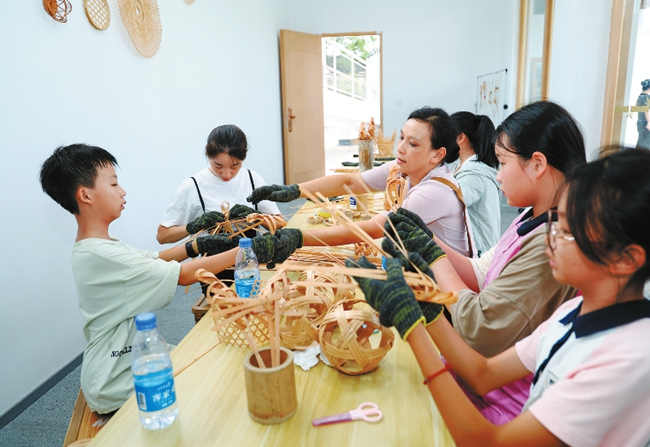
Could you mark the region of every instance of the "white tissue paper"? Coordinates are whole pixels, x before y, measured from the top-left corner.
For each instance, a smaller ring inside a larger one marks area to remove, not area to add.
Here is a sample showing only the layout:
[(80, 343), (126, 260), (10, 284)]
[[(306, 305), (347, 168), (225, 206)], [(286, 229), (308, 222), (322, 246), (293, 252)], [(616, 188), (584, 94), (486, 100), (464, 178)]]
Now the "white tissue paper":
[(321, 352), (321, 348), (319, 344), (316, 344), (302, 351), (294, 351), (294, 364), (300, 366), (303, 370), (307, 371), (318, 363), (318, 356), (319, 354), (322, 361), (329, 366), (331, 365), (325, 355)]

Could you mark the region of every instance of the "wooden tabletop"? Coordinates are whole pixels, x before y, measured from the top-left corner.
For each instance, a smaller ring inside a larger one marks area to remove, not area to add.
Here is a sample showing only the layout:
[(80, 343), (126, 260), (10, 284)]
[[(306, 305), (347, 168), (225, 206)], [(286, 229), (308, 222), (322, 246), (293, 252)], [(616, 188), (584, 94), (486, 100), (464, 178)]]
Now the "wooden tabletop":
[[(175, 377), (179, 416), (172, 426), (160, 431), (147, 431), (140, 425), (135, 397), (130, 398), (93, 440), (89, 446), (156, 446), (282, 446), (446, 446), (454, 444), (426, 387), (422, 383), (423, 378), (409, 346), (396, 335), (394, 345), (375, 371), (359, 376), (346, 375), (320, 362), (307, 371), (294, 365), (298, 404), (295, 416), (279, 425), (263, 425), (253, 421), (248, 415), (243, 362), (249, 349), (219, 344), (197, 361), (193, 360), (219, 341), (213, 329), (213, 321), (209, 311), (172, 352), (173, 369), (178, 370), (191, 363), (192, 364)], [(375, 424), (359, 421), (316, 427), (312, 426), (311, 421), (316, 418), (349, 411), (368, 401), (376, 403), (383, 412), (383, 419)], [(308, 202), (289, 222), (290, 226), (306, 227), (296, 224), (312, 212)]]

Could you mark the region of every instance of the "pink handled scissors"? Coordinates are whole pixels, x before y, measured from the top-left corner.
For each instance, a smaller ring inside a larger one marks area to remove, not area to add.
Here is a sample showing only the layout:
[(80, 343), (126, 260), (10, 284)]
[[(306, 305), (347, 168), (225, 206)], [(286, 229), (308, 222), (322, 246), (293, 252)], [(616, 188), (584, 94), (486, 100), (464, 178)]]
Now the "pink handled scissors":
[(315, 419), (311, 422), (314, 426), (318, 426), (338, 423), (361, 419), (371, 423), (379, 422), (382, 418), (382, 413), (376, 404), (371, 402), (364, 402), (356, 409), (350, 410), (349, 412), (338, 414), (321, 418)]

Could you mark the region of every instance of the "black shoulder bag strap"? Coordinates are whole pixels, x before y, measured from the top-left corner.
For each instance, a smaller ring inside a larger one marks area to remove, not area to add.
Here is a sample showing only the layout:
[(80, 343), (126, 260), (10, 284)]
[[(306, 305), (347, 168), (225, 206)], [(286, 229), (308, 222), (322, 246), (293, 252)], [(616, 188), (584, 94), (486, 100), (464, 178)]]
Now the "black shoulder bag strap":
[(203, 211), (204, 214), (206, 211), (203, 198), (201, 193), (197, 182), (195, 178), (193, 177), (191, 177), (196, 187), (196, 188), (200, 201)]
[[(247, 169), (249, 176), (253, 192), (255, 190), (255, 186), (253, 178), (250, 170)], [(258, 211), (258, 205), (257, 202), (254, 206), (256, 211)]]

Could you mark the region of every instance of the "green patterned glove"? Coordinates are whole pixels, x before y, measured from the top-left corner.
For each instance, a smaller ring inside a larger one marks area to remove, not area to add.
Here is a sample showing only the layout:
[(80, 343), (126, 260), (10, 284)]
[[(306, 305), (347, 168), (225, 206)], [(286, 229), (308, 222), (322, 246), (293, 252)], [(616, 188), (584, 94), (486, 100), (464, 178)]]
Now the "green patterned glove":
[[(416, 268), (423, 273), (435, 280), (434, 274), (433, 273), (429, 266), (419, 254), (412, 252), (407, 252), (408, 258), (407, 258), (400, 252), (396, 248), (387, 238), (382, 244), (382, 248), (394, 257), (393, 258), (398, 259), (406, 271), (416, 272)], [(426, 321), (425, 326), (435, 322), (444, 311), (444, 306), (440, 304), (418, 301), (418, 303)]]
[(259, 263), (267, 263), (272, 262), (275, 254), (275, 249), (277, 242), (277, 238), (269, 233), (262, 234), (264, 235), (257, 236), (252, 239), (252, 248), (255, 253)]
[(218, 223), (224, 222), (225, 219), (223, 214), (219, 212), (215, 211), (211, 211), (205, 213), (196, 219), (186, 225), (186, 231), (190, 234), (194, 234), (204, 229), (210, 228), (214, 226)]
[(395, 213), (389, 213), (388, 216), (387, 221), (384, 226), (391, 236), (394, 237), (393, 229), (388, 220), (396, 227), (400, 223), (406, 223), (412, 226), (416, 226), (423, 230), (429, 237), (433, 238), (433, 234), (419, 215), (403, 208), (399, 208)]
[(196, 239), (198, 251), (201, 254), (213, 255), (227, 251), (238, 246), (239, 238), (229, 238), (221, 234), (211, 235), (201, 236)]
[(275, 263), (282, 263), (299, 248), (303, 247), (303, 235), (301, 230), (294, 228), (286, 228), (286, 227), (276, 231), (275, 234), (277, 241), (273, 263), (269, 263), (268, 268), (274, 268)]
[[(412, 330), (418, 324), (426, 320), (410, 288), (405, 282), (400, 261), (396, 259), (386, 259), (387, 281), (358, 277), (354, 277), (364, 294), (369, 305), (379, 312), (381, 325), (388, 326), (395, 326), (402, 338), (406, 339)], [(360, 267), (365, 268), (377, 268), (364, 257), (361, 257), (357, 262), (352, 259), (346, 259), (346, 266), (350, 268)]]
[(258, 213), (254, 209), (242, 204), (236, 204), (230, 209), (229, 216), (230, 220), (232, 220), (244, 218), (253, 213)]
[(289, 186), (279, 185), (266, 185), (255, 189), (249, 197), (247, 197), (247, 201), (256, 204), (263, 200), (268, 200), (276, 202), (290, 202), (300, 197), (300, 188), (298, 184), (294, 184)]
[(417, 253), (430, 265), (431, 265), (442, 257), (446, 257), (446, 254), (435, 241), (435, 240), (417, 226), (413, 226), (405, 222), (401, 222), (396, 227), (398, 235), (407, 251)]

